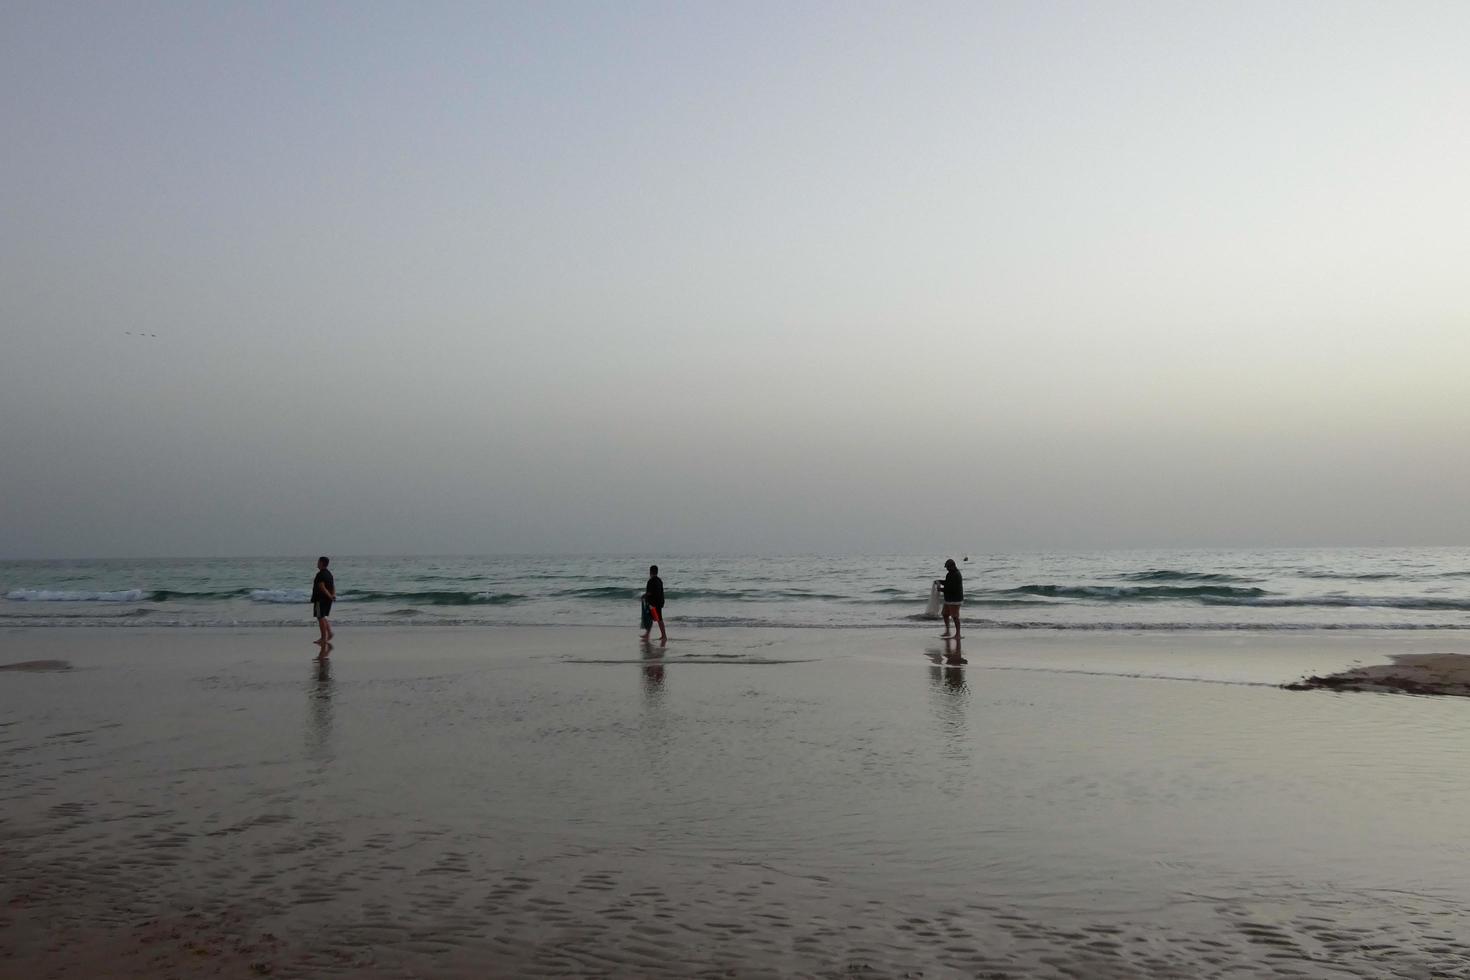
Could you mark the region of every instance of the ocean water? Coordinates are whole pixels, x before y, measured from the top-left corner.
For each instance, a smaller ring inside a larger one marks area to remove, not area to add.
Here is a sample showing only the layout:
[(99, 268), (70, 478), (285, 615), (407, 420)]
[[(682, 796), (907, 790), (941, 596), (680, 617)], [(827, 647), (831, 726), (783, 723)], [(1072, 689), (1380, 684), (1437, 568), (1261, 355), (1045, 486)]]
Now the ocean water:
[[(970, 628), (1123, 630), (1456, 629), (1470, 627), (1470, 548), (1375, 548), (1371, 549), (1141, 550), (1076, 553), (955, 554), (966, 579), (965, 621)], [(672, 627), (890, 627), (921, 618), (930, 582), (943, 574), (943, 555), (919, 556), (811, 556), (337, 557), (332, 561), (339, 597), (333, 620), (338, 626), (634, 625), (647, 566), (657, 561), (668, 591), (668, 621)], [(310, 621), (308, 594), (316, 564), (309, 558), (0, 561), (0, 627), (224, 627), (292, 625)]]

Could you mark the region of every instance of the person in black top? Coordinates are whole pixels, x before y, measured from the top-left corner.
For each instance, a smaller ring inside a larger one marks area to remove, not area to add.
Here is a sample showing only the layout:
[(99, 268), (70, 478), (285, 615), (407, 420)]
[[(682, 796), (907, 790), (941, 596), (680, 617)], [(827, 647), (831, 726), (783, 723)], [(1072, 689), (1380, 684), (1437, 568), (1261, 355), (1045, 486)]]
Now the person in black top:
[(952, 558), (946, 560), (945, 566), (948, 570), (945, 579), (937, 580), (942, 585), (943, 595), (942, 616), (943, 614), (945, 633), (941, 636), (950, 637), (950, 620), (953, 619), (954, 625), (953, 637), (960, 639), (960, 606), (963, 601), (963, 583), (961, 574)]
[[(665, 602), (664, 585), (658, 574), (658, 565), (652, 565), (649, 571), (650, 577), (647, 583), (645, 592), (642, 597), (649, 607), (653, 621), (657, 623), (660, 633), (661, 642), (666, 642), (667, 638), (664, 621), (663, 610)], [(644, 631), (641, 636), (647, 638), (650, 631)]]
[(318, 571), (314, 579), (311, 596), (314, 616), (318, 622), (321, 634), (320, 640), (314, 642), (322, 646), (324, 655), (334, 634), (328, 619), (332, 605), (335, 600), (335, 587), (332, 573), (328, 569), (330, 558), (323, 556), (318, 559)]

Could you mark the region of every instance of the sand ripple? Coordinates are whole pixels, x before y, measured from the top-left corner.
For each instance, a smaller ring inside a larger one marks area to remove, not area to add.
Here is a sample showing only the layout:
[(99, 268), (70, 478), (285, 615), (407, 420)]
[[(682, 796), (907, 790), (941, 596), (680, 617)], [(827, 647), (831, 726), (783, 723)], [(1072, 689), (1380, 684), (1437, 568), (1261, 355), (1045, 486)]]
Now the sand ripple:
[(988, 977), (993, 978), (1470, 977), (1470, 946), (1459, 928), (1462, 912), (1453, 902), (1405, 893), (1321, 892), (1282, 883), (1248, 896), (1194, 896), (1142, 913), (1060, 908), (1045, 912), (993, 902), (939, 902), (911, 892), (863, 897), (845, 883), (750, 861), (693, 862), (648, 851), (585, 852), (508, 865), (490, 864), (473, 838), (441, 833), (351, 835), (326, 823), (264, 814), (206, 834), (171, 815), (92, 803), (57, 804), (27, 830), (28, 847), (0, 851), (3, 903), (0, 976), (57, 976), (150, 976), (154, 970), (206, 963), (228, 975), (431, 977), (478, 977), (492, 963), (496, 975), (564, 977)]

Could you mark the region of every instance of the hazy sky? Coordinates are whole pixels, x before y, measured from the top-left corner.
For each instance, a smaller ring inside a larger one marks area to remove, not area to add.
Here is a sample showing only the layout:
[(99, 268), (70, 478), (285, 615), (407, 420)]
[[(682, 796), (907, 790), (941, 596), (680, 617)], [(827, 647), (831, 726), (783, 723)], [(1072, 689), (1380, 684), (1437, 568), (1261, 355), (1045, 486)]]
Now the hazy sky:
[(1470, 4), (1462, 2), (980, 3), (4, 3), (0, 20), (0, 557), (318, 553), (968, 551), (1113, 545), (1470, 544)]

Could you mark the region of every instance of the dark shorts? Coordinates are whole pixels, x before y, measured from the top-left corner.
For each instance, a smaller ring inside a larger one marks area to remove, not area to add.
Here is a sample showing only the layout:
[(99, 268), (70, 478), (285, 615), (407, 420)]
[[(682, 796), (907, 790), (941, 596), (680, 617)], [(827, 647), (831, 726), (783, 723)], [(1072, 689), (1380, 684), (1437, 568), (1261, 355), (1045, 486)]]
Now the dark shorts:
[(330, 600), (317, 600), (313, 602), (313, 618), (327, 618), (330, 614), (331, 609), (333, 602)]

